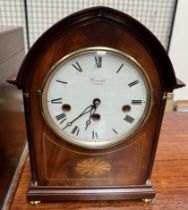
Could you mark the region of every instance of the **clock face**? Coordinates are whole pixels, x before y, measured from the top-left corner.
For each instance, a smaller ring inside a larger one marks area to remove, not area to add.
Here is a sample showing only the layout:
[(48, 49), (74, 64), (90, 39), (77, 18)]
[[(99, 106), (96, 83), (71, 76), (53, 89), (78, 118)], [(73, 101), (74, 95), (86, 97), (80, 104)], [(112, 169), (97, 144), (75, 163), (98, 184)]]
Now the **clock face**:
[(87, 148), (97, 149), (111, 146), (127, 139), (139, 129), (146, 119), (149, 113), (151, 105), (151, 96), (150, 85), (146, 75), (141, 67), (134, 59), (122, 52), (111, 48), (97, 47), (82, 49), (66, 56), (57, 63), (46, 77), (42, 92), (42, 110), (45, 121), (58, 136), (72, 144)]

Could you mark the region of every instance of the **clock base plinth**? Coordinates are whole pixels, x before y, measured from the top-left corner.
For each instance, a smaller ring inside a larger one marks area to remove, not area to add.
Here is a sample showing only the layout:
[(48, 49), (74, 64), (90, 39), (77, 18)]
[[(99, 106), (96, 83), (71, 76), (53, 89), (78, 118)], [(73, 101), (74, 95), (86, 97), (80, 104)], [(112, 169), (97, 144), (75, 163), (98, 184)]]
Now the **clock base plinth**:
[(152, 186), (145, 185), (133, 186), (122, 187), (118, 187), (92, 188), (74, 188), (69, 187), (65, 188), (66, 187), (52, 186), (33, 186), (31, 185), (28, 190), (27, 194), (27, 198), (28, 202), (38, 200), (46, 202), (49, 201), (81, 201), (88, 200), (92, 201), (96, 200), (100, 201), (105, 200), (124, 200), (137, 199), (141, 199), (143, 200), (147, 198), (152, 200), (155, 196), (155, 192)]

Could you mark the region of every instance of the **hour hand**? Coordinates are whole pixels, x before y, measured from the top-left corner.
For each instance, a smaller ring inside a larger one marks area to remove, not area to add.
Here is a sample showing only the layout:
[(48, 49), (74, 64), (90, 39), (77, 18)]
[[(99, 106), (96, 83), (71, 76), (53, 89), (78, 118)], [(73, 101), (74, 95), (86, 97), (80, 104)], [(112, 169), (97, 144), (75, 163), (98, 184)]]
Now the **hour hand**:
[(84, 111), (79, 115), (71, 121), (67, 123), (67, 124), (63, 129), (63, 130), (70, 126), (72, 126), (73, 123), (78, 119), (84, 115), (88, 113), (93, 109), (93, 105), (89, 105), (91, 106), (86, 107), (86, 109), (84, 109)]
[(88, 127), (91, 123), (91, 120), (92, 116), (95, 112), (96, 111), (96, 107), (94, 105), (92, 109), (91, 109), (89, 118), (86, 122), (86, 126), (85, 129), (86, 131)]
[(88, 127), (91, 123), (91, 120), (90, 119), (86, 121), (86, 125), (85, 129), (86, 131)]
[(97, 108), (101, 102), (100, 99), (96, 98), (93, 100), (93, 106), (91, 110), (90, 109), (90, 114), (89, 118), (86, 122), (86, 126), (85, 129), (86, 131), (88, 127), (91, 123), (91, 119), (92, 117), (95, 113)]

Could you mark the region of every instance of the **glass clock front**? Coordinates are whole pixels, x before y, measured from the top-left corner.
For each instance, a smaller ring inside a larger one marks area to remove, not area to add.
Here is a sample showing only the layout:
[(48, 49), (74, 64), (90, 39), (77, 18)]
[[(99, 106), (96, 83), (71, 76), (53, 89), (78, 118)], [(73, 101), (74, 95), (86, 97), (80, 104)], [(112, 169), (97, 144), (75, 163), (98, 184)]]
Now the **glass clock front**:
[(66, 56), (53, 66), (50, 72), (46, 77), (42, 92), (42, 111), (46, 122), (57, 135), (69, 143), (86, 148), (97, 149), (109, 147), (127, 139), (139, 129), (146, 119), (150, 110), (151, 104), (151, 93), (149, 81), (142, 67), (132, 58), (128, 55), (120, 51), (111, 48), (101, 47), (95, 47), (91, 48), (87, 48), (76, 51)]

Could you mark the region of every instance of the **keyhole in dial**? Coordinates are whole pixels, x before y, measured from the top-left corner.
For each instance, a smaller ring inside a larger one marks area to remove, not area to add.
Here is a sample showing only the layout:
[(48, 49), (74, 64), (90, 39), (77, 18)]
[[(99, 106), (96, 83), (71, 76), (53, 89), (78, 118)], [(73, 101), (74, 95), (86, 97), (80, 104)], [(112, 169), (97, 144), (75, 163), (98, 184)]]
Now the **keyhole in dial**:
[(99, 114), (96, 113), (92, 115), (92, 120), (95, 121), (99, 121), (101, 117)]
[(71, 110), (71, 106), (69, 104), (65, 104), (62, 106), (62, 110), (66, 112), (69, 112)]
[(127, 105), (125, 105), (122, 107), (122, 111), (125, 112), (129, 112), (131, 110), (131, 106)]

